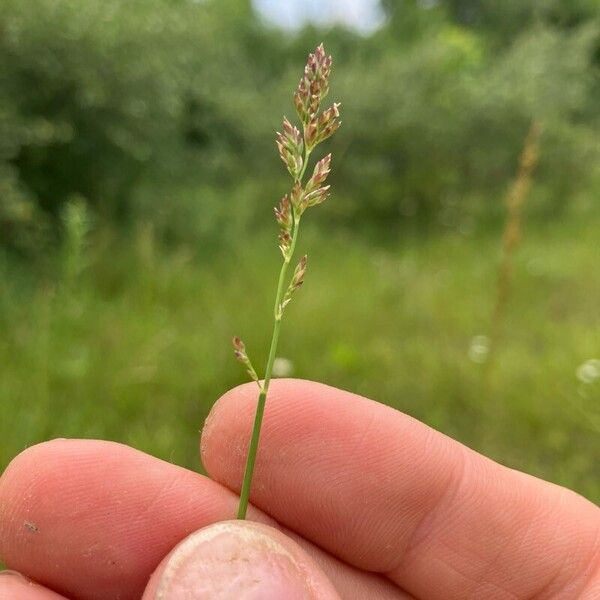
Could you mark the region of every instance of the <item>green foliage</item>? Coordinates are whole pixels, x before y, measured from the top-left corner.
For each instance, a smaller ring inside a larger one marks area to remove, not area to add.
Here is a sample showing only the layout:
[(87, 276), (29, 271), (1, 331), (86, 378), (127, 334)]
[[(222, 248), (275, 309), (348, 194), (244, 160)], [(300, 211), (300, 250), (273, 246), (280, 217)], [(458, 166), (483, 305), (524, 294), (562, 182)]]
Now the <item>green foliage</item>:
[[(17, 172), (22, 202), (28, 197), (50, 216), (57, 217), (63, 202), (73, 194), (83, 195), (97, 211), (109, 217), (121, 217), (129, 212), (133, 191), (146, 175), (170, 168), (168, 157), (185, 158), (185, 147), (190, 141), (200, 148), (212, 137), (227, 138), (227, 127), (219, 127), (219, 117), (214, 108), (219, 69), (224, 68), (214, 44), (224, 23), (216, 23), (210, 10), (188, 3), (179, 3), (111, 0), (99, 3), (89, 0), (0, 0), (0, 115), (2, 119), (2, 147), (0, 165), (13, 169), (2, 180)], [(202, 117), (196, 118), (197, 106), (202, 106)], [(227, 52), (226, 43), (220, 52)], [(202, 89), (208, 82), (211, 89)]]
[(361, 85), (357, 87), (354, 69), (347, 69), (342, 76), (340, 95), (346, 109), (346, 124), (352, 133), (341, 179), (346, 192), (360, 189), (353, 207), (365, 220), (374, 214), (387, 221), (400, 213), (421, 215), (428, 221), (444, 217), (445, 207), (461, 197), (477, 195), (496, 196), (501, 194), (515, 169), (516, 158), (532, 118), (542, 120), (547, 133), (550, 153), (542, 143), (542, 167), (538, 179), (550, 192), (546, 199), (550, 207), (589, 183), (588, 172), (594, 168), (589, 158), (597, 155), (597, 128), (582, 128), (581, 119), (591, 100), (591, 77), (589, 59), (596, 33), (591, 29), (570, 34), (544, 29), (528, 31), (491, 61), (482, 39), (462, 28), (444, 26), (401, 52), (395, 49), (382, 52), (377, 60), (362, 65)]
[(447, 10), (451, 17), (466, 26), (482, 30), (494, 39), (505, 42), (511, 38), (536, 24), (547, 24), (566, 29), (572, 27), (576, 27), (597, 18), (600, 11), (600, 3), (596, 0), (506, 0), (499, 2), (492, 0), (441, 0), (440, 5)]
[(140, 216), (153, 222), (159, 236), (210, 245), (239, 234), (239, 228), (261, 222), (283, 186), (269, 133), (279, 126), (276, 115), (293, 111), (286, 91), (297, 82), (294, 67), (321, 36), (338, 59), (334, 80), (344, 107), (344, 127), (331, 145), (338, 160), (335, 184), (346, 200), (326, 208), (331, 218), (373, 225), (412, 219), (423, 225), (464, 222), (476, 215), (489, 219), (511, 176), (531, 118), (542, 120), (545, 131), (537, 182), (545, 215), (594, 186), (598, 178), (600, 114), (596, 98), (600, 83), (597, 66), (599, 8), (597, 0), (526, 2), (386, 2), (390, 18), (384, 28), (367, 38), (336, 27), (324, 33), (308, 27), (293, 39), (258, 22), (248, 0), (208, 0), (201, 2), (162, 0), (0, 0), (0, 224), (3, 246), (38, 248), (60, 232), (60, 208), (72, 195), (80, 195), (100, 218), (126, 224)]
[(63, 278), (70, 294), (74, 292), (79, 277), (86, 267), (86, 247), (88, 235), (91, 227), (89, 213), (85, 202), (82, 198), (76, 197), (65, 204), (61, 215), (64, 229), (62, 257), (63, 271)]
[[(278, 353), (293, 360), (293, 376), (323, 381), (380, 400), (410, 414), (509, 465), (575, 488), (597, 502), (600, 498), (597, 466), (600, 460), (600, 379), (585, 384), (576, 377), (579, 366), (598, 355), (598, 303), (597, 236), (600, 220), (586, 218), (528, 230), (515, 264), (514, 293), (509, 303), (490, 389), (485, 385), (485, 366), (468, 357), (472, 337), (489, 333), (500, 235), (472, 237), (453, 233), (425, 240), (406, 239), (386, 247), (371, 247), (352, 236), (324, 234), (308, 229), (299, 249), (314, 248), (309, 284), (302, 292), (302, 301), (289, 305), (289, 325)], [(273, 273), (280, 259), (271, 234), (238, 240), (239, 252), (230, 250), (200, 261), (188, 245), (166, 250), (156, 239), (149, 224), (141, 226), (128, 242), (108, 243), (107, 232), (95, 231), (84, 253), (86, 267), (75, 274), (77, 285), (70, 293), (64, 285), (64, 264), (34, 277), (10, 261), (0, 261), (3, 292), (0, 298), (0, 409), (0, 466), (28, 445), (56, 436), (109, 438), (128, 443), (165, 459), (196, 469), (198, 429), (217, 396), (246, 378), (236, 367), (228, 344), (233, 332), (242, 330), (258, 370), (265, 364), (272, 317)], [(240, 299), (240, 288), (254, 291)]]
[(13, 137), (13, 163), (18, 169), (21, 179), (45, 211), (57, 215), (60, 204), (72, 193), (81, 193), (104, 211), (115, 210), (136, 177), (140, 166), (150, 160), (176, 124), (180, 98), (176, 92), (178, 73), (177, 44), (172, 43), (175, 24), (169, 21), (166, 11), (162, 16), (148, 9), (149, 4), (142, 2), (92, 2), (35, 0), (30, 2), (2, 0), (0, 70), (3, 75), (3, 102), (15, 110), (20, 127)]

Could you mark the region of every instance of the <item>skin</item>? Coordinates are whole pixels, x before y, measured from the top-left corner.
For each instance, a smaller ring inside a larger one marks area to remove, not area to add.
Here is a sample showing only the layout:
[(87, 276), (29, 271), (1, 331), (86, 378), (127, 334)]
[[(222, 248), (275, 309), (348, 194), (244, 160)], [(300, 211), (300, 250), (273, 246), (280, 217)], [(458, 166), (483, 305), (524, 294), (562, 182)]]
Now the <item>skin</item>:
[[(344, 391), (305, 381), (275, 380), (269, 394), (252, 491), (251, 523), (228, 523), (220, 536), (210, 525), (234, 517), (256, 400), (256, 385), (239, 386), (220, 399), (207, 419), (200, 444), (202, 460), (210, 479), (116, 443), (89, 440), (57, 440), (32, 447), (15, 458), (0, 479), (0, 556), (8, 566), (34, 580), (35, 584), (13, 575), (0, 575), (0, 597), (33, 600), (158, 598), (157, 588), (193, 579), (207, 588), (228, 579), (222, 568), (234, 555), (263, 581), (283, 573), (281, 585), (302, 586), (303, 580), (312, 582), (307, 598), (459, 599), (590, 600), (600, 598), (600, 509), (574, 492), (501, 466), (398, 411)], [(281, 553), (285, 566), (267, 572), (265, 563)], [(179, 545), (180, 541), (201, 528), (202, 532)], [(185, 556), (207, 558), (185, 562)], [(282, 591), (270, 580), (270, 589)]]

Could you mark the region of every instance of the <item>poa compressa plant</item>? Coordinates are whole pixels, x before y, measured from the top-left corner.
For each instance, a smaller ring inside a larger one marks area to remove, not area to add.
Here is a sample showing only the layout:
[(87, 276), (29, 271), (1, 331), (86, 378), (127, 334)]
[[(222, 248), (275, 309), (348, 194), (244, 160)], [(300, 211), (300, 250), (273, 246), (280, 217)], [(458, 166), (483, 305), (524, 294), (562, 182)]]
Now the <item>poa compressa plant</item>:
[(319, 113), (321, 105), (328, 93), (332, 58), (326, 55), (322, 43), (309, 56), (304, 72), (294, 96), (294, 104), (301, 123), (302, 132), (284, 117), (282, 131), (276, 133), (276, 144), (281, 158), (293, 180), (291, 191), (283, 196), (275, 210), (275, 217), (280, 229), (278, 240), (283, 259), (279, 275), (274, 307), (274, 322), (271, 343), (263, 380), (261, 381), (247, 354), (245, 346), (240, 338), (234, 336), (233, 345), (236, 358), (244, 365), (250, 378), (258, 384), (259, 392), (255, 417), (240, 496), (237, 519), (245, 519), (261, 428), (284, 312), (294, 293), (302, 286), (307, 267), (307, 255), (302, 256), (290, 278), (288, 278), (288, 269), (295, 252), (302, 217), (307, 209), (322, 203), (329, 195), (330, 186), (324, 184), (330, 171), (331, 153), (316, 162), (311, 177), (303, 183), (311, 155), (317, 145), (330, 137), (340, 127), (338, 102)]

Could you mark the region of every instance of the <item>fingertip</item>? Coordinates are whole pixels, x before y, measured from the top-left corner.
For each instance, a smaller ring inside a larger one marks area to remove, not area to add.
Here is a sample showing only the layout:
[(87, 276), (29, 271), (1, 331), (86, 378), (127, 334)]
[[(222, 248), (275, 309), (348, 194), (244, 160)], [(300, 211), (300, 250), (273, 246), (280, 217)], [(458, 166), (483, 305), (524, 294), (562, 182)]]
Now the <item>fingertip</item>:
[[(246, 455), (250, 432), (247, 425), (253, 420), (259, 393), (256, 383), (250, 382), (235, 387), (223, 394), (214, 404), (204, 423), (200, 438), (200, 452), (202, 464), (208, 473), (213, 474), (221, 470), (224, 460), (237, 464), (243, 461)], [(323, 384), (300, 379), (280, 378), (272, 381), (269, 390), (268, 404), (269, 410), (264, 421), (268, 421), (274, 410), (277, 415), (277, 406), (283, 401), (294, 400), (297, 406), (303, 397), (318, 393), (324, 397), (344, 393)]]
[[(8, 511), (20, 504), (24, 496), (31, 495), (33, 489), (45, 488), (48, 493), (52, 490), (63, 485), (70, 470), (77, 471), (80, 461), (84, 461), (89, 456), (92, 460), (105, 450), (116, 456), (122, 456), (131, 450), (126, 446), (112, 441), (56, 438), (30, 446), (25, 449), (12, 459), (0, 477), (0, 505), (3, 511)], [(6, 523), (6, 519), (0, 519), (0, 533)], [(0, 535), (0, 548), (3, 537)]]
[(335, 600), (339, 598), (333, 586), (321, 570), (296, 543), (279, 531), (263, 524), (247, 521), (226, 521), (209, 526), (193, 533), (175, 548), (154, 573), (142, 599), (195, 600), (229, 598), (269, 600), (279, 598), (291, 600)]
[(221, 461), (243, 453), (244, 449), (242, 442), (238, 436), (223, 436), (223, 429), (229, 430), (240, 417), (240, 413), (248, 406), (252, 390), (256, 388), (256, 384), (249, 384), (240, 385), (224, 393), (213, 405), (205, 421), (200, 434), (200, 460), (207, 473), (212, 473)]
[(56, 439), (42, 442), (28, 447), (12, 458), (4, 470), (0, 478), (0, 484), (17, 471), (21, 470), (21, 467), (35, 461), (39, 456), (40, 452), (45, 453), (48, 448), (52, 448), (54, 445), (62, 440), (58, 438)]
[(0, 477), (0, 483), (7, 477), (12, 476), (16, 473), (30, 473), (30, 467), (41, 464), (43, 465), (60, 457), (66, 453), (70, 453), (74, 450), (79, 449), (87, 451), (95, 450), (101, 447), (108, 447), (125, 450), (129, 447), (119, 443), (110, 441), (88, 439), (62, 438), (55, 438), (50, 440), (45, 441), (35, 444), (24, 449), (11, 460)]
[(26, 573), (37, 581), (72, 597), (88, 597), (94, 589), (95, 597), (139, 598), (151, 572), (176, 542), (199, 527), (235, 514), (236, 498), (220, 486), (206, 478), (118, 443), (90, 440), (58, 440), (32, 447), (16, 457), (2, 479), (0, 490), (0, 555), (7, 565)]

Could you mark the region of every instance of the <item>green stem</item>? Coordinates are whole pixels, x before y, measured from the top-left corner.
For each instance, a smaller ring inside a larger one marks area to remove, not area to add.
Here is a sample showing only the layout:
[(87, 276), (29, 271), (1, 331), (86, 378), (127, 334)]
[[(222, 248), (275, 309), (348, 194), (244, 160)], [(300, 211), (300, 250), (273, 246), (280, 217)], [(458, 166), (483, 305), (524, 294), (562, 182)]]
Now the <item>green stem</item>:
[(300, 174), (298, 176), (296, 180), (297, 181), (301, 183), (307, 168), (310, 155), (312, 151), (312, 148), (311, 150), (305, 149), (303, 167)]
[[(274, 308), (274, 324), (269, 354), (266, 367), (264, 380), (259, 394), (255, 416), (242, 485), (237, 516), (238, 519), (245, 519), (248, 505), (251, 485), (258, 447), (267, 395), (272, 375), (272, 371), (276, 353), (281, 326), (282, 314), (280, 307), (285, 284), (287, 271), (295, 250), (298, 234), (300, 220), (292, 207), (293, 227), (292, 239), (289, 254), (285, 257), (280, 271)], [(311, 151), (305, 147), (304, 154), (303, 168), (295, 181), (301, 183), (306, 171)]]
[(255, 417), (240, 496), (237, 519), (245, 519), (248, 505), (251, 485), (258, 447), (259, 440), (266, 399), (271, 379), (281, 326), (282, 316), (280, 308), (288, 267), (293, 256), (296, 244), (299, 227), (299, 218), (295, 222), (289, 254), (284, 261), (280, 271), (274, 308), (274, 326), (264, 380), (258, 399)]

